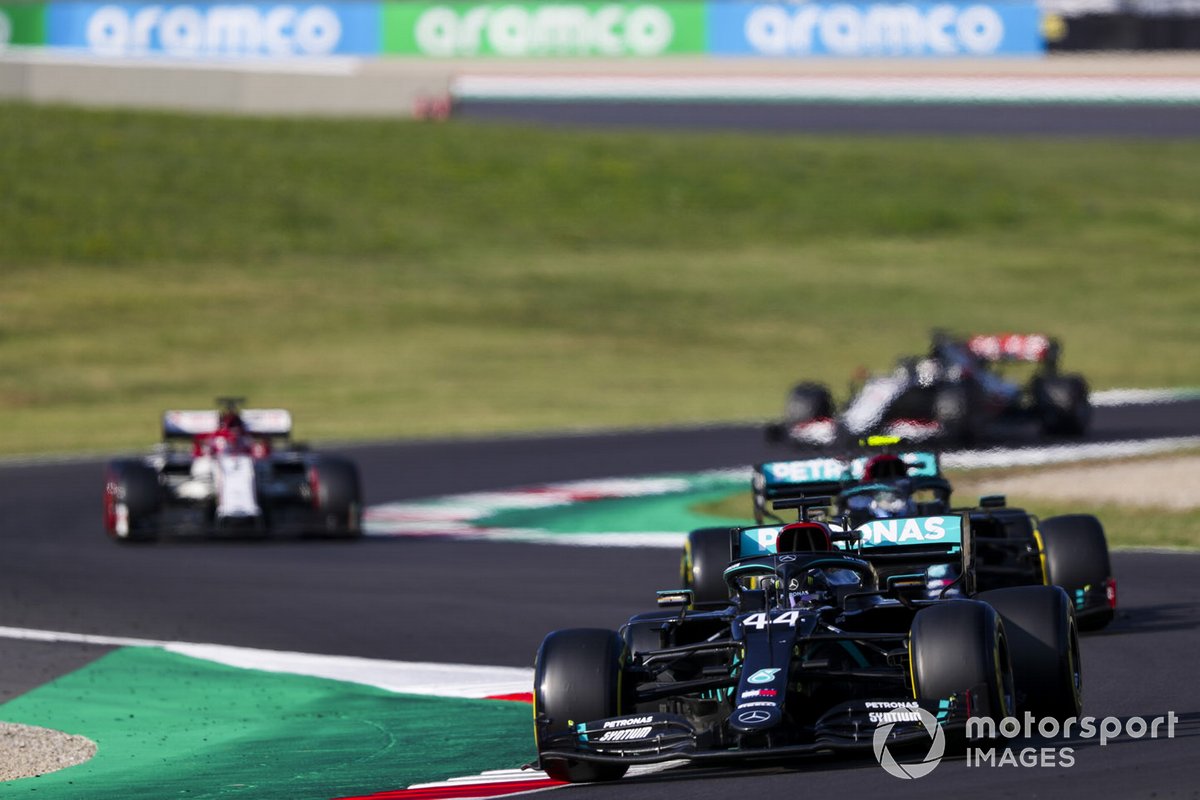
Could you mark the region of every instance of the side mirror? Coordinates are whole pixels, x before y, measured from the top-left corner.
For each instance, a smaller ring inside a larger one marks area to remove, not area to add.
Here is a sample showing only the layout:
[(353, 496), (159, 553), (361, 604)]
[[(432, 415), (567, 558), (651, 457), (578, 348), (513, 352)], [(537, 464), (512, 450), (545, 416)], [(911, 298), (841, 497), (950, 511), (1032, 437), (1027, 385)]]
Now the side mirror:
[(661, 608), (678, 607), (689, 607), (693, 604), (694, 592), (690, 589), (675, 589), (673, 590), (661, 590), (656, 592), (656, 599), (657, 605)]

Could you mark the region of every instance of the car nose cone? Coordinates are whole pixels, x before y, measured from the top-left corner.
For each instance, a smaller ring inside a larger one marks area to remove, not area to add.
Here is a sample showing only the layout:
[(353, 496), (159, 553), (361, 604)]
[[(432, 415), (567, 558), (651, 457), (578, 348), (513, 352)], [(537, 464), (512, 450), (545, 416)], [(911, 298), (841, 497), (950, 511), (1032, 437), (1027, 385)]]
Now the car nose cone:
[(746, 733), (761, 731), (773, 727), (779, 723), (782, 717), (780, 707), (773, 705), (766, 705), (759, 707), (737, 707), (729, 718), (729, 726), (736, 731)]

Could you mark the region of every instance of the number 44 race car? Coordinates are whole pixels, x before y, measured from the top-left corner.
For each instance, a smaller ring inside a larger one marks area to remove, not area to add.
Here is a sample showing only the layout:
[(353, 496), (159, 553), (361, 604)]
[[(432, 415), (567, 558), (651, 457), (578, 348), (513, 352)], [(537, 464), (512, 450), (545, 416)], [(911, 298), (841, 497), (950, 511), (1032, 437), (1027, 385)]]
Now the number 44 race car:
[[(872, 750), (880, 746), (929, 745), (930, 735), (965, 740), (967, 719), (1028, 713), (1063, 720), (1081, 713), (1082, 676), (1073, 607), (1065, 592), (1057, 586), (1022, 586), (979, 592), (974, 583), (971, 522), (966, 515), (949, 514), (882, 521), (880, 527), (842, 533), (801, 513), (800, 523), (729, 530), (726, 540), (725, 599), (701, 609), (688, 589), (659, 592), (659, 605), (678, 607), (635, 615), (618, 631), (590, 628), (557, 631), (544, 638), (534, 666), (535, 735), (540, 767), (556, 779), (576, 782), (616, 780), (633, 764), (680, 760), (711, 763)], [(889, 535), (889, 524), (916, 532), (909, 536)], [(813, 500), (776, 502), (776, 507), (803, 507)]]
[(357, 466), (344, 458), (314, 453), (290, 441), (292, 422), (290, 412), (282, 409), (240, 409), (238, 399), (222, 398), (216, 411), (166, 411), (163, 416), (163, 441), (148, 457), (115, 459), (107, 465), (104, 495), (104, 529), (117, 541), (153, 540), (164, 534), (306, 534), (353, 538), (361, 535), (361, 497)]

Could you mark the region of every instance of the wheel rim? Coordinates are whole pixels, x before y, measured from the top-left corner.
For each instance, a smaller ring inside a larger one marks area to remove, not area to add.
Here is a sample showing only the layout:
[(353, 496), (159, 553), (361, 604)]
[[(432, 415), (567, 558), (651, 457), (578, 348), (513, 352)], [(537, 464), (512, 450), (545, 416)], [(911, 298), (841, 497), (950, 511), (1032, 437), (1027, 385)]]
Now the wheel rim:
[(996, 660), (999, 696), (1001, 706), (1001, 718), (1011, 716), (1015, 707), (1015, 687), (1010, 655), (1006, 636), (1001, 628), (997, 625)]
[(1077, 712), (1082, 709), (1082, 672), (1077, 629), (1073, 615), (1068, 610), (1069, 620), (1069, 631), (1068, 666), (1070, 672), (1074, 702), (1074, 710)]

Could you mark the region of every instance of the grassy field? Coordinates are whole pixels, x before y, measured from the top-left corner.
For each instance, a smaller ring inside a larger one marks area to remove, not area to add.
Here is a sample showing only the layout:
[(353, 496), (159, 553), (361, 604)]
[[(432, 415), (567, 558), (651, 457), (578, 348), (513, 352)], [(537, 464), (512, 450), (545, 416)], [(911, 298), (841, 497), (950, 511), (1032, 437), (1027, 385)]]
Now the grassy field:
[(1095, 387), (1200, 385), (1200, 202), (1200, 141), (1165, 142), (774, 136), (549, 130), (492, 125), (250, 119), (60, 109), (0, 104), (0, 407), (6, 423), (0, 454), (135, 449), (154, 441), (162, 408), (207, 406), (220, 393), (293, 409), (299, 435), (314, 441), (761, 418), (779, 413), (788, 383), (804, 376), (843, 386), (857, 365), (883, 369), (899, 354), (923, 348), (929, 328), (1044, 330), (1064, 338), (1066, 366), (1085, 372)]

